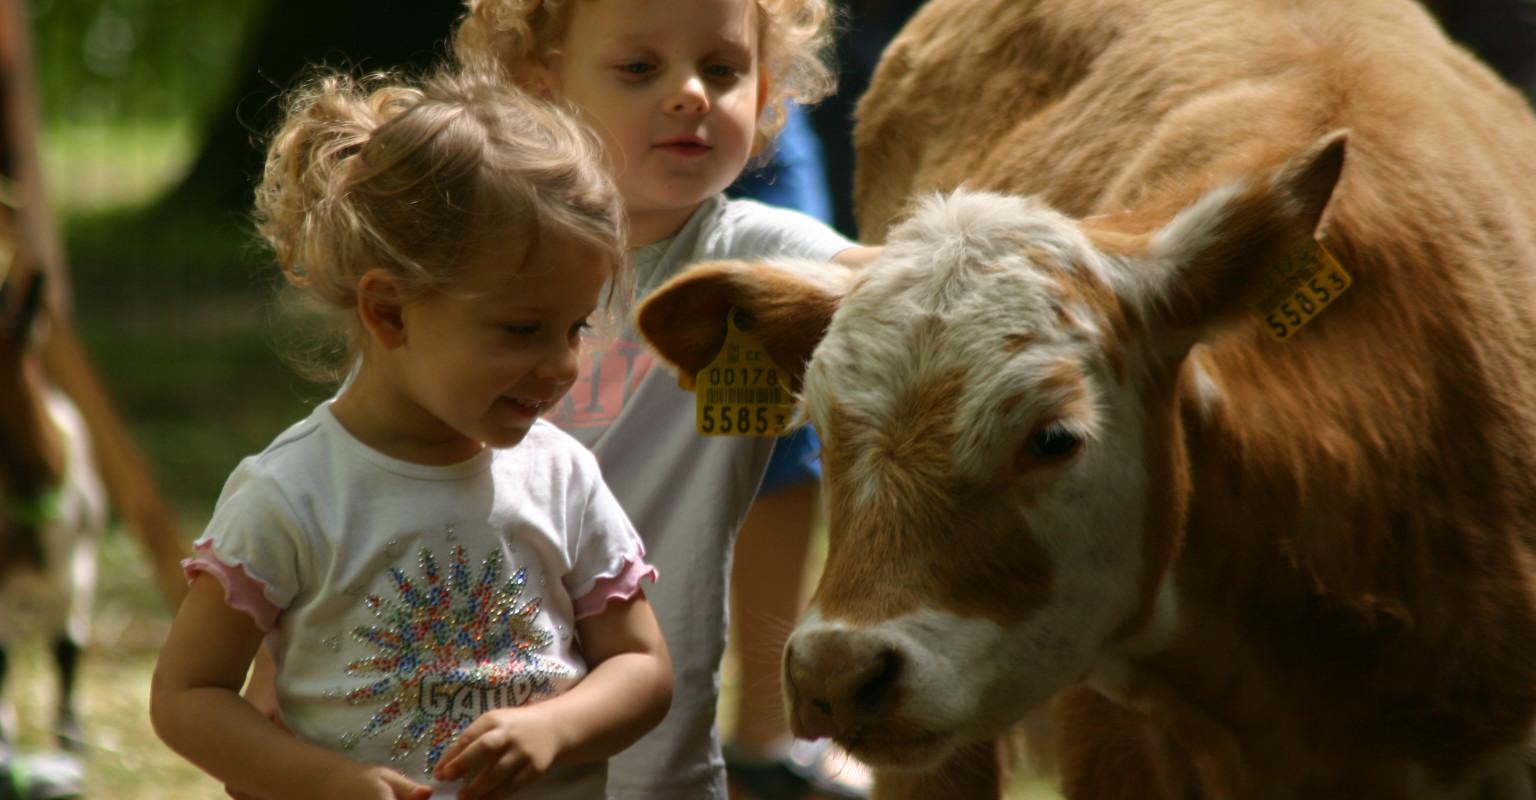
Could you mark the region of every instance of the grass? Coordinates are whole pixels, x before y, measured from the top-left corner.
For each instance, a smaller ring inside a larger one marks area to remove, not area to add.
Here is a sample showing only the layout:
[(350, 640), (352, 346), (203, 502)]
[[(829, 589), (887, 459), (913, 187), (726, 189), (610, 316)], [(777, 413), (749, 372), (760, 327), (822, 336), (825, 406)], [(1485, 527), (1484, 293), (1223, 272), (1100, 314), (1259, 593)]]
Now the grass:
[[(91, 746), (86, 758), (86, 796), (98, 800), (146, 800), (220, 798), (223, 789), (161, 745), (148, 724), (148, 685), (156, 656), (169, 624), (169, 611), (156, 596), (136, 543), (120, 531), (104, 538), (99, 558), (100, 576), (94, 621), (94, 638), (83, 661), (78, 692), (82, 722)], [(13, 671), (7, 682), (7, 697), (15, 706), (19, 723), (18, 742), (23, 749), (34, 750), (50, 746), (51, 736), (47, 728), (55, 695), (54, 675), (44, 642), (38, 634), (24, 637), (14, 652)]]

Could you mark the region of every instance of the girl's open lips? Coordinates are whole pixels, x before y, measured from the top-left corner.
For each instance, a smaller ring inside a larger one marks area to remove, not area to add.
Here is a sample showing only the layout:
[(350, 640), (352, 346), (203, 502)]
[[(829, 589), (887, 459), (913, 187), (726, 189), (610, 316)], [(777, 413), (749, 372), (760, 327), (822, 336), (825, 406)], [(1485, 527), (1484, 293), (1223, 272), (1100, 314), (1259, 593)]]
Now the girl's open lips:
[(700, 156), (708, 153), (712, 148), (702, 140), (694, 137), (682, 137), (661, 142), (652, 145), (655, 149), (681, 156)]
[(503, 396), (501, 399), (518, 411), (531, 416), (537, 416), (550, 404), (546, 401), (536, 400), (529, 398), (520, 398), (508, 396)]

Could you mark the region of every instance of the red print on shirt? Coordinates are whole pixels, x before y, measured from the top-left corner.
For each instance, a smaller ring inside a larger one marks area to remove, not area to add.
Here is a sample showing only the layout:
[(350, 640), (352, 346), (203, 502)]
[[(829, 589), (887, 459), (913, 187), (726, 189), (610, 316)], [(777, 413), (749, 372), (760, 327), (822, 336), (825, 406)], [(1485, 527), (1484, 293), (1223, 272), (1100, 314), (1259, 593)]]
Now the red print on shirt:
[(612, 423), (655, 363), (654, 357), (643, 345), (627, 340), (615, 340), (603, 349), (589, 346), (583, 348), (577, 381), (548, 419), (566, 430), (604, 427)]

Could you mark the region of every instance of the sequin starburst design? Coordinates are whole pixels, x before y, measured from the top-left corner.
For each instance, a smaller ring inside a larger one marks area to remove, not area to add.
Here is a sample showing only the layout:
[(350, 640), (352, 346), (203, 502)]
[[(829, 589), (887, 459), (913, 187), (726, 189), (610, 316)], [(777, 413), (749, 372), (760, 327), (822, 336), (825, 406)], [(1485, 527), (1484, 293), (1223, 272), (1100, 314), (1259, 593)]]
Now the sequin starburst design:
[(495, 550), (483, 562), (478, 579), (472, 580), (463, 546), (453, 547), (447, 576), (442, 576), (436, 559), (426, 547), (419, 551), (420, 580), (413, 580), (397, 567), (389, 570), (398, 599), (369, 595), (365, 601), (380, 623), (356, 628), (352, 636), (379, 653), (350, 663), (346, 671), (353, 676), (383, 676), (343, 695), (354, 706), (383, 702), (365, 726), (342, 739), (346, 748), (399, 726), (389, 759), (400, 763), (425, 740), (424, 772), (429, 774), (452, 739), (486, 709), (520, 705), (553, 692), (553, 680), (574, 676), (569, 669), (540, 653), (554, 641), (551, 631), (534, 625), (542, 601), (524, 598), (527, 577), (525, 568), (504, 580), (502, 552)]

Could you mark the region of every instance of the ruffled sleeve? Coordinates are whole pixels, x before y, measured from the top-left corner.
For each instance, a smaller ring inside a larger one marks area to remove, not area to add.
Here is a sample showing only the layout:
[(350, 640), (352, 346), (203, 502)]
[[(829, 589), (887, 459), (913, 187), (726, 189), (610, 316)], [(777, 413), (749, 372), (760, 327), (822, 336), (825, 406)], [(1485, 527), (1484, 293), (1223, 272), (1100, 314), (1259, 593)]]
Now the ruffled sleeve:
[(659, 573), (653, 566), (643, 561), (643, 547), (635, 560), (627, 561), (623, 569), (617, 575), (601, 577), (594, 582), (592, 589), (583, 595), (576, 597), (573, 604), (576, 620), (599, 614), (606, 610), (609, 604), (616, 600), (627, 601), (642, 591), (641, 582), (647, 579), (654, 584)]
[(275, 631), (277, 620), (282, 610), (266, 598), (266, 589), (271, 583), (249, 572), (243, 564), (225, 562), (214, 552), (212, 539), (205, 537), (194, 543), (195, 556), (182, 561), (181, 565), (189, 583), (202, 574), (207, 574), (217, 579), (224, 589), (227, 605), (251, 616), (259, 630), (266, 634)]
[(229, 606), (249, 614), (262, 632), (275, 631), (281, 612), (290, 605), (299, 588), (300, 567), (305, 551), (300, 525), (277, 480), (250, 458), (240, 465), (226, 483), (204, 536), (194, 543), (195, 554), (181, 564), (188, 581), (206, 573), (221, 582)]
[(641, 593), (643, 581), (656, 582), (659, 571), (645, 560), (645, 550), (638, 534), (616, 499), (601, 478), (595, 460), (587, 456), (583, 479), (587, 490), (577, 499), (585, 506), (569, 518), (580, 519), (580, 529), (567, 539), (573, 567), (564, 582), (572, 600), (576, 620), (602, 613), (613, 601), (630, 599)]

